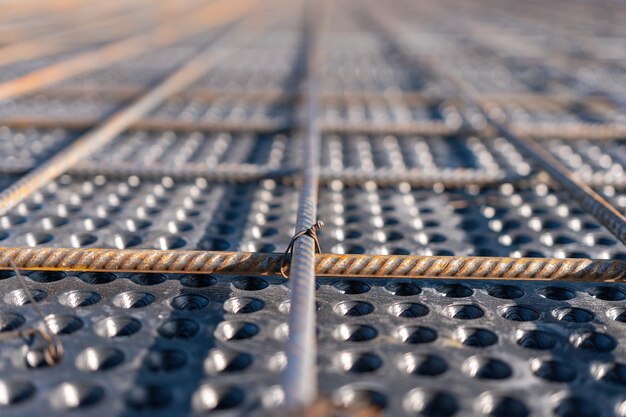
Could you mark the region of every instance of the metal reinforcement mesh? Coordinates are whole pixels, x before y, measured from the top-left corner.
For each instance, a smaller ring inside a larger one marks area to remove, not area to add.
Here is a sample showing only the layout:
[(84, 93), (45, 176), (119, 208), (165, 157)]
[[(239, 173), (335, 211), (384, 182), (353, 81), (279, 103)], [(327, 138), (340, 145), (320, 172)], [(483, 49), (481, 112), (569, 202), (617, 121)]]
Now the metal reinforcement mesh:
[[(81, 18), (70, 25), (59, 10), (45, 17), (23, 5), (0, 17), (0, 200), (0, 246), (10, 248), (139, 249), (283, 253), (294, 234), (303, 205), (298, 192), (308, 186), (307, 167), (312, 167), (320, 192), (312, 201), (325, 225), (318, 235), (323, 254), (419, 255), (434, 261), (448, 257), (537, 258), (604, 260), (624, 280), (624, 229), (626, 145), (626, 9), (620, 1), (375, 1), (340, 0), (312, 6), (328, 8), (322, 28), (306, 22), (313, 9), (300, 3), (260, 2), (247, 12), (214, 22), (220, 2), (187, 2), (165, 9), (178, 24), (161, 34), (160, 3), (112, 4), (105, 16), (122, 19), (112, 27), (90, 14), (85, 4), (68, 13)], [(552, 282), (501, 278), (504, 271), (469, 276), (453, 271), (441, 276), (360, 278), (346, 275), (317, 278), (315, 290), (317, 350), (315, 380), (320, 395), (344, 413), (367, 404), (373, 415), (397, 416), (588, 417), (626, 416), (626, 285), (600, 277), (586, 283), (584, 272)], [(29, 291), (25, 290), (7, 263), (0, 272), (0, 416), (280, 415), (287, 399), (281, 376), (288, 366), (290, 281), (261, 269), (248, 275), (108, 271), (95, 273), (65, 263), (50, 272), (17, 260)], [(198, 75), (137, 113), (122, 128), (65, 166), (63, 157), (99, 126), (107, 126), (146, 94), (157, 92), (178, 70), (205, 51), (219, 55)], [(46, 340), (18, 331), (45, 327), (29, 298), (29, 292), (63, 346), (63, 357), (53, 364), (45, 358)], [(124, 41), (143, 34), (160, 42), (126, 53)], [(276, 14), (264, 30), (239, 23), (269, 10)], [(62, 167), (39, 184), (31, 179), (50, 166)], [(48, 37), (55, 41), (45, 53), (32, 46)], [(311, 163), (306, 142), (319, 146), (319, 158)], [(118, 55), (93, 56), (112, 44), (118, 45)], [(311, 50), (323, 51), (324, 60), (313, 60)], [(193, 16), (198, 6), (211, 12)]]

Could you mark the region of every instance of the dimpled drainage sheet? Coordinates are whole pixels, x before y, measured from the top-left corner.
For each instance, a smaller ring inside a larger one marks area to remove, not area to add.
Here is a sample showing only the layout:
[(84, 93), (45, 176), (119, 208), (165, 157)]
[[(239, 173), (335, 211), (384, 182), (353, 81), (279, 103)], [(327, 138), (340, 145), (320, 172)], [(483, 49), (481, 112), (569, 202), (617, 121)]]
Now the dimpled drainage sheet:
[[(319, 77), (317, 118), (320, 178), (317, 217), (326, 223), (318, 235), (323, 252), (337, 254), (567, 258), (607, 260), (623, 270), (625, 247), (589, 210), (583, 210), (563, 185), (548, 178), (536, 156), (522, 152), (517, 135), (534, 138), (552, 164), (561, 164), (605, 198), (618, 212), (624, 212), (626, 29), (624, 4), (607, 0), (599, 2), (394, 1), (381, 8), (375, 1), (335, 1), (317, 47), (303, 21), (303, 4), (283, 8), (277, 22), (242, 46), (240, 35), (251, 29), (219, 24), (178, 38), (174, 28), (165, 44), (89, 70), (69, 73), (33, 90), (23, 77), (94, 51), (117, 38), (103, 29), (98, 38), (60, 42), (50, 54), (20, 46), (25, 55), (0, 62), (0, 189), (5, 190), (96, 126), (149, 92), (206, 47), (236, 52), (216, 61), (203, 75), (134, 119), (129, 127), (26, 195), (0, 217), (1, 247), (228, 251), (282, 253), (296, 230), (299, 176), (310, 155), (303, 151), (307, 78)], [(370, 403), (385, 416), (626, 417), (626, 284), (609, 282), (554, 282), (477, 279), (354, 279), (344, 276), (317, 279), (317, 377), (320, 394), (340, 408)], [(70, 269), (62, 271), (24, 271), (26, 285), (65, 349), (60, 364), (48, 365), (41, 337), (0, 339), (0, 416), (70, 416), (277, 415), (285, 401), (280, 378), (285, 369), (290, 307), (288, 281), (278, 277), (81, 272)], [(0, 271), (0, 336), (43, 326), (38, 314), (12, 271)], [(53, 12), (49, 26), (24, 23), (24, 30), (38, 30), (39, 37), (68, 23)], [(0, 13), (0, 25), (8, 45), (19, 34), (8, 13)], [(312, 47), (325, 51), (321, 66), (306, 74)], [(494, 129), (494, 120), (507, 124), (508, 135)], [(129, 15), (122, 2), (110, 4)], [(151, 28), (144, 15), (138, 28)]]
[[(341, 405), (364, 399), (386, 408), (389, 415), (427, 415), (486, 414), (508, 416), (539, 415), (598, 415), (602, 409), (619, 407), (625, 384), (624, 338), (626, 286), (590, 284), (474, 282), (463, 281), (349, 280), (321, 279), (317, 291), (320, 387)], [(1, 353), (4, 368), (1, 400), (9, 412), (31, 416), (50, 406), (55, 413), (78, 408), (91, 415), (133, 415), (147, 412), (159, 414), (228, 410), (261, 412), (280, 403), (279, 373), (285, 365), (284, 346), (287, 335), (288, 292), (284, 280), (248, 276), (224, 277), (185, 275), (29, 272), (26, 282), (47, 316), (52, 330), (61, 336), (66, 353), (61, 364), (49, 368), (36, 348), (27, 353), (21, 341), (6, 343)], [(37, 320), (23, 292), (13, 285), (12, 273), (5, 273), (0, 284), (4, 295), (0, 321), (3, 332)]]

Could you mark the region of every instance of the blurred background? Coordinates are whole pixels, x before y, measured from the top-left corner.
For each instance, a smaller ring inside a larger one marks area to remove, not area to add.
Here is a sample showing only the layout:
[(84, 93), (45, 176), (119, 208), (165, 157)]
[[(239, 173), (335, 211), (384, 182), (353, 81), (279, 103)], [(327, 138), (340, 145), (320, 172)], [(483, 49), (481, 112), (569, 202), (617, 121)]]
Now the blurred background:
[[(239, 276), (147, 273), (155, 270), (86, 272), (85, 261), (99, 262), (95, 249), (110, 248), (121, 257), (136, 249), (282, 253), (304, 219), (326, 222), (318, 237), (324, 254), (415, 255), (443, 266), (423, 280), (368, 279), (343, 276), (319, 278), (307, 299), (316, 303), (317, 321), (310, 322), (317, 349), (302, 350), (301, 358), (313, 358), (302, 384), (317, 387), (325, 405), (319, 415), (626, 417), (626, 287), (624, 281), (626, 182), (626, 3), (618, 0), (312, 1), (245, 0), (173, 1), (0, 0), (0, 243), (25, 269), (27, 289), (20, 287), (13, 271), (0, 271), (0, 335), (44, 325), (28, 296), (29, 291), (45, 315), (49, 331), (60, 338), (65, 352), (61, 362), (49, 363), (37, 338), (0, 336), (0, 416), (66, 415), (114, 416), (167, 415), (280, 415), (283, 404), (305, 405), (281, 378), (288, 365), (291, 282), (258, 269)], [(449, 257), (485, 256), (492, 269), (446, 267)], [(53, 260), (60, 249), (88, 251), (49, 271), (35, 263)], [(509, 274), (532, 281), (494, 281)], [(549, 261), (538, 268), (526, 258)]]

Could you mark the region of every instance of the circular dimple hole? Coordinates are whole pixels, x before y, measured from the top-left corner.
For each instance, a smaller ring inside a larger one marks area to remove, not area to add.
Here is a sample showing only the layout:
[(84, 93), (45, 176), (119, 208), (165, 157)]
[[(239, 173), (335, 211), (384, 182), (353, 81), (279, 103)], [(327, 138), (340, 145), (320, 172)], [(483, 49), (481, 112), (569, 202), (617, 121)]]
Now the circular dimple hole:
[(539, 350), (546, 350), (553, 349), (557, 343), (557, 338), (547, 332), (539, 330), (518, 330), (516, 333), (517, 344), (525, 348)]
[(244, 391), (240, 388), (232, 385), (215, 387), (207, 384), (202, 386), (194, 393), (192, 401), (194, 409), (198, 411), (206, 412), (210, 411), (227, 410), (235, 408), (241, 405), (245, 399)]
[[(288, 314), (290, 310), (291, 304), (290, 300), (286, 300), (279, 304), (278, 309), (281, 313), (286, 314)], [(315, 307), (317, 311), (321, 308), (321, 304), (317, 301)]]
[(334, 361), (336, 366), (344, 372), (349, 373), (363, 373), (374, 372), (382, 366), (382, 361), (379, 356), (368, 352), (343, 352), (336, 356)]
[(44, 345), (40, 345), (31, 347), (25, 346), (23, 350), (24, 355), (23, 356), (24, 363), (27, 368), (34, 369), (40, 368), (49, 367), (56, 364), (56, 363), (53, 364), (49, 363), (49, 359), (46, 354)]
[(125, 395), (125, 403), (131, 408), (138, 410), (143, 410), (158, 409), (166, 407), (173, 399), (173, 394), (170, 388), (164, 385), (152, 384), (141, 386), (133, 386)]
[(25, 318), (19, 314), (15, 313), (0, 313), (0, 332), (5, 332), (14, 330), (22, 326), (25, 322)]
[(167, 223), (167, 225), (168, 230), (172, 233), (177, 233), (186, 232), (192, 230), (194, 226), (193, 225), (192, 223), (181, 221), (171, 221)]
[(78, 317), (70, 315), (50, 315), (46, 317), (46, 322), (51, 331), (55, 334), (60, 335), (65, 335), (73, 333), (77, 331), (83, 327), (83, 322)]
[(288, 341), (289, 333), (289, 328), (288, 323), (282, 323), (279, 325), (275, 327), (273, 334), (275, 338), (275, 339), (281, 342), (286, 342)]
[[(366, 250), (364, 246), (353, 244), (338, 244), (331, 249), (331, 253), (350, 254), (364, 254)], [(345, 223), (350, 223), (348, 218)]]
[(408, 318), (412, 318), (423, 317), (429, 313), (429, 309), (422, 304), (416, 303), (404, 303), (396, 303), (391, 305), (388, 310), (390, 314), (397, 317)]
[(95, 329), (96, 333), (101, 337), (110, 338), (123, 337), (132, 335), (138, 332), (141, 327), (141, 323), (137, 319), (127, 316), (117, 316), (115, 317), (110, 317), (103, 320), (96, 324)]
[(140, 292), (129, 291), (116, 295), (113, 299), (113, 303), (116, 307), (121, 308), (127, 309), (136, 308), (142, 308), (147, 306), (153, 303), (155, 299), (153, 295), (148, 293)]
[(560, 400), (554, 408), (553, 411), (556, 417), (599, 417), (600, 413), (595, 404), (578, 397), (567, 397)]
[(197, 294), (182, 294), (173, 298), (170, 304), (174, 309), (179, 310), (189, 311), (196, 310), (201, 310), (209, 305), (209, 300), (207, 297)]
[(13, 271), (0, 271), (0, 280), (2, 280), (14, 277), (15, 275)]
[(18, 404), (27, 400), (33, 396), (36, 390), (34, 385), (29, 382), (17, 380), (0, 380), (0, 405), (5, 406)]
[(111, 223), (107, 220), (102, 218), (87, 218), (82, 220), (82, 226), (85, 230), (89, 231), (93, 231), (104, 227), (109, 225)]
[(159, 335), (168, 339), (188, 339), (196, 335), (200, 329), (198, 324), (194, 320), (178, 318), (179, 319), (172, 319), (165, 322), (158, 328)]
[(539, 319), (540, 315), (537, 311), (530, 307), (519, 305), (505, 306), (501, 311), (501, 316), (507, 320), (523, 322), (528, 321), (534, 321)]
[(109, 244), (113, 247), (119, 249), (123, 249), (128, 248), (139, 245), (142, 241), (140, 237), (134, 234), (130, 233), (121, 233), (116, 235), (111, 239), (110, 238)]
[(185, 246), (187, 242), (183, 239), (177, 236), (173, 235), (168, 235), (164, 236), (160, 236), (156, 238), (154, 245), (156, 249), (165, 250), (170, 250), (177, 249), (181, 248)]
[(17, 226), (23, 224), (27, 222), (27, 218), (28, 217), (19, 215), (18, 215), (11, 214), (0, 217), (0, 227), (7, 229), (9, 229), (14, 226)]
[(231, 249), (231, 244), (227, 240), (220, 238), (215, 238), (205, 241), (201, 242), (201, 249), (213, 251), (225, 251)]
[(257, 324), (244, 321), (229, 321), (227, 322), (221, 322), (215, 331), (215, 336), (222, 341), (232, 341), (248, 339), (257, 335), (260, 330)]
[(398, 340), (404, 343), (413, 344), (418, 344), (429, 343), (434, 342), (437, 338), (437, 332), (430, 328), (422, 326), (402, 326), (394, 331), (394, 337)]
[(56, 407), (69, 409), (76, 408), (81, 408), (91, 406), (100, 401), (104, 396), (104, 390), (99, 386), (89, 383), (84, 382), (80, 383), (73, 383), (65, 382), (55, 391), (51, 397), (51, 401)]
[(378, 333), (374, 327), (366, 325), (358, 324), (342, 324), (335, 329), (333, 333), (335, 339), (340, 341), (347, 342), (362, 342), (371, 340), (375, 338)]
[(626, 308), (613, 308), (607, 311), (607, 316), (611, 319), (622, 323), (626, 323)]
[(446, 307), (444, 311), (446, 315), (452, 318), (466, 320), (477, 319), (483, 316), (484, 314), (483, 310), (479, 307), (475, 305), (471, 304), (463, 305), (457, 304)]
[(438, 356), (430, 354), (412, 353), (407, 353), (400, 358), (399, 365), (400, 369), (405, 372), (413, 375), (428, 376), (436, 376), (445, 372), (448, 368), (446, 361), (442, 358)]
[(575, 298), (577, 293), (567, 288), (555, 286), (549, 286), (538, 290), (539, 295), (545, 298), (553, 300), (562, 301), (570, 300)]
[(381, 410), (385, 408), (387, 404), (387, 400), (384, 395), (377, 391), (366, 387), (354, 386), (344, 386), (335, 392), (333, 396), (333, 402), (336, 407), (352, 410), (360, 410), (365, 409), (372, 413), (375, 410)]
[(259, 291), (264, 289), (268, 287), (268, 282), (262, 278), (251, 276), (247, 276), (245, 277), (241, 277), (236, 279), (232, 282), (232, 286), (236, 289), (246, 291)]
[(29, 232), (24, 235), (24, 240), (26, 244), (30, 247), (35, 247), (39, 245), (50, 242), (55, 238), (50, 234), (39, 232)]
[(587, 310), (581, 308), (571, 307), (567, 307), (563, 308), (554, 309), (553, 314), (558, 320), (567, 322), (576, 323), (584, 323), (592, 321), (594, 318), (594, 314)]
[(572, 382), (576, 377), (576, 372), (573, 367), (563, 362), (552, 360), (535, 359), (531, 363), (531, 368), (533, 372), (537, 377), (553, 382)]
[(467, 359), (463, 365), (463, 371), (471, 377), (481, 379), (505, 379), (512, 376), (512, 369), (507, 363), (499, 359), (488, 357), (472, 357)]
[(111, 369), (121, 364), (124, 359), (124, 355), (121, 350), (111, 347), (89, 347), (81, 352), (76, 359), (76, 366), (81, 370), (93, 372)]
[(445, 391), (434, 391), (422, 389), (416, 389), (409, 392), (405, 400), (405, 407), (409, 412), (418, 413), (427, 417), (449, 417), (456, 413), (458, 409), (458, 404), (456, 398), (452, 394)]
[(286, 368), (287, 358), (285, 352), (280, 351), (270, 357), (267, 363), (267, 367), (274, 372), (282, 372)]
[(491, 296), (496, 298), (505, 299), (515, 299), (520, 298), (524, 296), (524, 291), (518, 287), (511, 285), (496, 284), (491, 286), (487, 288), (487, 293)]
[(215, 285), (217, 283), (217, 279), (210, 275), (184, 275), (180, 280), (181, 285), (192, 288), (204, 288)]
[(253, 313), (259, 311), (264, 308), (264, 303), (260, 300), (255, 298), (247, 297), (234, 297), (225, 301), (223, 307), (226, 312), (233, 314), (246, 314)]
[(609, 383), (613, 384), (626, 386), (626, 365), (622, 363), (616, 362), (611, 363), (607, 363), (595, 364), (592, 368), (592, 373), (594, 377), (598, 380)]
[(207, 373), (213, 375), (221, 373), (225, 373), (242, 371), (246, 369), (251, 365), (253, 360), (251, 355), (247, 353), (220, 349), (213, 349), (209, 354), (204, 364), (204, 368)]
[(144, 368), (152, 372), (170, 372), (184, 367), (187, 363), (187, 357), (185, 353), (178, 349), (160, 349), (156, 350), (152, 350), (148, 352), (143, 361)]
[(142, 219), (134, 219), (130, 218), (132, 219), (126, 219), (124, 223), (127, 230), (131, 232), (136, 232), (136, 231), (145, 229), (152, 225), (150, 221)]
[(271, 253), (275, 251), (276, 247), (276, 245), (269, 243), (264, 243), (260, 242), (255, 244), (250, 244), (249, 248), (248, 250), (252, 252), (269, 253)]
[(146, 286), (150, 286), (157, 285), (163, 283), (167, 280), (167, 276), (160, 274), (154, 274), (146, 273), (144, 274), (132, 274), (129, 278), (132, 282), (138, 285)]
[(74, 248), (78, 248), (85, 247), (94, 243), (99, 239), (95, 236), (88, 233), (76, 233), (69, 236), (69, 240), (70, 246)]
[(113, 282), (116, 278), (116, 274), (101, 272), (103, 273), (87, 273), (79, 274), (79, 279), (88, 284), (95, 285), (99, 285), (108, 283)]
[(454, 333), (454, 338), (467, 346), (478, 347), (485, 347), (493, 345), (497, 343), (498, 339), (497, 335), (493, 332), (489, 330), (481, 328), (474, 328), (471, 327), (467, 328), (463, 328), (457, 329)]
[[(27, 293), (22, 289), (9, 292), (4, 299), (6, 303), (16, 306), (21, 306), (31, 303)], [(37, 289), (30, 289), (30, 293), (35, 302), (39, 302), (44, 299), (47, 295), (45, 291)]]
[(28, 278), (36, 282), (45, 283), (56, 282), (66, 277), (66, 274), (63, 272), (50, 271), (46, 272), (36, 272), (29, 275)]
[(482, 413), (491, 417), (527, 417), (530, 413), (528, 407), (520, 400), (510, 396), (505, 395), (503, 396), (488, 393), (479, 399), (478, 408)]
[(570, 337), (570, 342), (577, 348), (595, 352), (611, 352), (617, 345), (615, 339), (606, 334), (590, 331), (580, 331), (578, 332), (574, 332)]
[(598, 286), (589, 290), (588, 293), (595, 298), (607, 301), (620, 301), (626, 299), (626, 293), (620, 289), (615, 287), (609, 286)]
[(341, 316), (348, 316), (355, 317), (367, 315), (373, 312), (374, 308), (372, 304), (362, 301), (345, 301), (337, 304), (334, 308), (334, 312)]
[(366, 283), (361, 281), (353, 280), (344, 280), (346, 281), (341, 281), (334, 284), (334, 288), (335, 288), (340, 292), (344, 294), (352, 295), (357, 294), (362, 294), (367, 292), (370, 290), (370, 286)]
[(443, 284), (436, 287), (436, 290), (443, 295), (447, 297), (454, 298), (459, 298), (468, 297), (473, 294), (473, 290), (465, 285), (457, 284)]
[(393, 281), (388, 283), (384, 286), (385, 290), (393, 295), (398, 296), (410, 296), (417, 295), (421, 293), (421, 288), (417, 285), (411, 282), (399, 282)]
[(59, 297), (59, 302), (63, 305), (74, 308), (91, 306), (97, 303), (101, 300), (101, 296), (97, 293), (92, 291), (82, 290), (76, 290), (74, 291), (66, 292)]

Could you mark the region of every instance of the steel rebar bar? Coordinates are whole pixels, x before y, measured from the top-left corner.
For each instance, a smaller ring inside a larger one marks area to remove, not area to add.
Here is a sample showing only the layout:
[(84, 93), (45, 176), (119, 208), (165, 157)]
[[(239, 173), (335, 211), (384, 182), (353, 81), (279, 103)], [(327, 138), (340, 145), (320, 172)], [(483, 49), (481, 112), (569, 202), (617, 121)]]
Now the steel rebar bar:
[[(286, 348), (287, 364), (282, 376), (282, 387), (285, 397), (285, 407), (294, 409), (310, 405), (316, 398), (318, 393), (316, 362), (317, 358), (315, 288), (315, 241), (312, 237), (304, 235), (294, 242), (289, 277), (291, 281), (290, 288), (289, 338)], [(323, 28), (326, 2), (322, 1), (318, 4), (308, 1), (305, 8), (305, 15), (306, 81), (306, 97), (304, 109), (306, 116), (301, 148), (301, 153), (304, 163), (300, 185), (296, 226), (296, 231), (307, 229), (317, 222), (317, 202), (319, 182), (319, 164), (321, 141), (318, 121), (320, 110), (320, 74), (323, 58), (320, 38)]]
[[(149, 92), (128, 106), (114, 114), (101, 125), (83, 136), (61, 151), (45, 163), (16, 182), (0, 194), (0, 213), (4, 214), (21, 201), (39, 188), (66, 171), (74, 165), (116, 137), (141, 117), (153, 110), (167, 98), (190, 85), (201, 77), (211, 68), (219, 62), (234, 53), (235, 49), (215, 49), (209, 46), (168, 77)], [(240, 31), (251, 23), (245, 19), (222, 34), (234, 32), (237, 36), (237, 43), (244, 44), (253, 40), (257, 34), (256, 30)], [(263, 24), (270, 23), (268, 19)]]
[[(626, 282), (626, 261), (614, 260), (533, 258), (484, 257), (346, 254), (324, 254), (314, 255), (315, 275), (320, 277), (357, 278), (406, 278), (531, 280), (617, 282)], [(54, 248), (43, 247), (39, 248), (0, 248), (0, 269), (11, 269), (10, 260), (14, 261), (17, 268), (24, 270), (57, 270), (69, 272), (126, 272), (149, 273), (246, 275), (278, 276), (283, 253), (215, 252), (182, 250)]]

